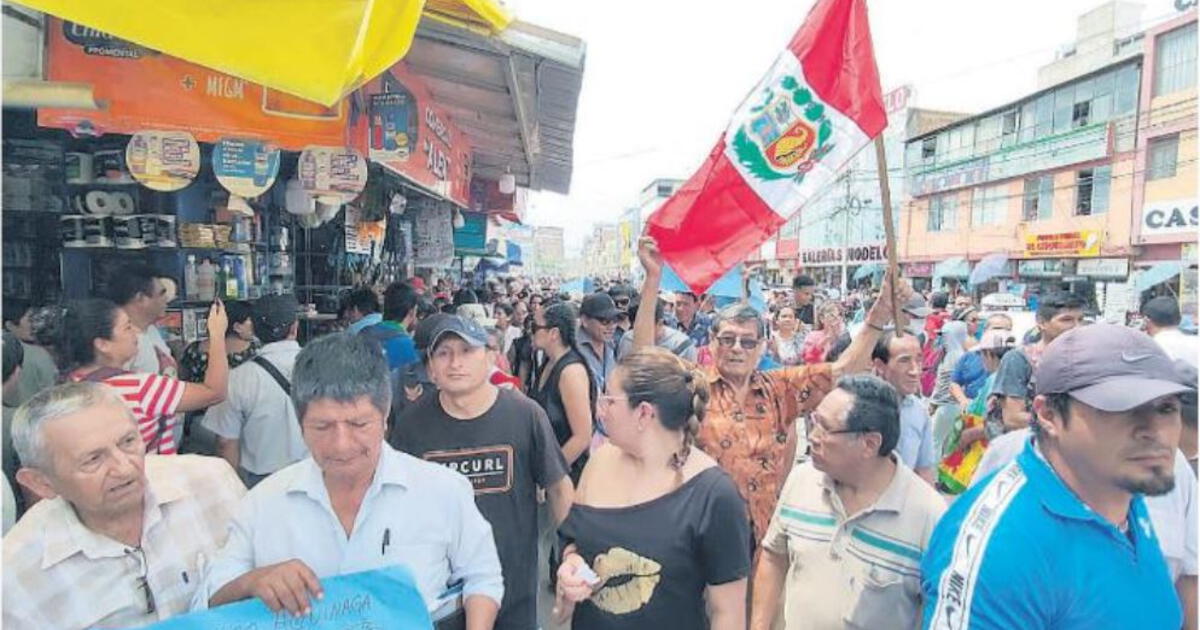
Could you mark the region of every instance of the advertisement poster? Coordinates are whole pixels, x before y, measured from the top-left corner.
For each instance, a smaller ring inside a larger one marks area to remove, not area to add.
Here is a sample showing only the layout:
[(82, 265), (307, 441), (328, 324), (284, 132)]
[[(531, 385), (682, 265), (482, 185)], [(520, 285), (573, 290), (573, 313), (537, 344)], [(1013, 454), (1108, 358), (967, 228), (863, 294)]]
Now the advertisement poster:
[(309, 146), (301, 153), (298, 164), (298, 178), (303, 189), (312, 196), (327, 203), (347, 203), (355, 199), (363, 190), (367, 182), (368, 170), (365, 158), (356, 149), (345, 147), (319, 146)]
[(1073, 232), (1026, 235), (1026, 255), (1031, 257), (1046, 256), (1075, 256), (1094, 257), (1100, 254), (1102, 240), (1100, 230), (1082, 230)]
[[(435, 103), (423, 81), (401, 61), (367, 83), (360, 89), (366, 98), (368, 114), (354, 128), (355, 146), (360, 148), (379, 164), (405, 177), (429, 191), (460, 206), (469, 207), (471, 171), (471, 147), (465, 135), (453, 122), (447, 112)], [(407, 154), (401, 150), (400, 135), (402, 129), (407, 145)], [(389, 118), (394, 149), (389, 149)]]
[(386, 234), (387, 220), (371, 221), (363, 221), (361, 209), (354, 205), (347, 205), (345, 211), (345, 247), (347, 253), (364, 254), (371, 254), (377, 259), (381, 259), (384, 238)]
[(46, 80), (91, 84), (95, 99), (108, 105), (98, 110), (50, 108), (38, 109), (38, 125), (89, 134), (126, 133), (157, 129), (188, 131), (199, 142), (216, 142), (226, 136), (268, 137), (286, 150), (299, 150), (310, 144), (343, 145), (351, 138), (348, 99), (328, 107), (273, 90), (255, 83), (132, 44), (96, 30), (47, 16), (46, 31)]
[(407, 162), (412, 154), (419, 137), (418, 127), (419, 119), (416, 100), (410, 91), (393, 76), (390, 71), (386, 71), (378, 78), (384, 92), (370, 95), (368, 104), (369, 138), (368, 156), (373, 161)]
[(223, 138), (214, 146), (212, 160), (214, 173), (219, 183), (232, 194), (248, 198), (256, 197), (267, 191), (275, 181), (279, 168), (280, 152), (274, 144), (253, 139)]
[(126, 148), (126, 165), (131, 175), (144, 186), (153, 190), (168, 192), (180, 190), (190, 184), (199, 172), (201, 159), (199, 145), (190, 133), (183, 131), (154, 131), (135, 132)]
[(416, 215), (413, 219), (414, 230), (413, 237), (413, 253), (416, 266), (440, 268), (449, 266), (453, 260), (455, 247), (452, 223), (452, 213), (449, 207), (436, 203), (423, 203), (416, 208)]

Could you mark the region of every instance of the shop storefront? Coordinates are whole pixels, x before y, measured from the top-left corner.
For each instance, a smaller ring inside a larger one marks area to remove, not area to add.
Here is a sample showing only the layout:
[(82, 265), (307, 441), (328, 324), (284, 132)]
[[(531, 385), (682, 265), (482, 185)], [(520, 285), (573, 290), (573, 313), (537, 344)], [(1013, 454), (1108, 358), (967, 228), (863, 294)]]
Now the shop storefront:
[(914, 290), (921, 291), (929, 290), (931, 287), (934, 263), (930, 262), (914, 262), (901, 265), (901, 275), (909, 281)]

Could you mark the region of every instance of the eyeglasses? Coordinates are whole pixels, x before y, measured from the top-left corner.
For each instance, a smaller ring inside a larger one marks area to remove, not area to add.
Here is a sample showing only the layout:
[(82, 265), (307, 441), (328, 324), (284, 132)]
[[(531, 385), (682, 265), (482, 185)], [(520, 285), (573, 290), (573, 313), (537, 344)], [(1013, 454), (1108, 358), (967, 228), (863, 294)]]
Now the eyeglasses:
[(138, 571), (141, 575), (136, 580), (137, 587), (144, 592), (146, 600), (146, 606), (145, 615), (154, 614), (156, 611), (156, 606), (155, 599), (148, 581), (148, 564), (143, 547), (139, 547), (125, 550), (126, 556), (138, 562)]
[(721, 347), (731, 348), (737, 343), (743, 350), (751, 350), (756, 348), (761, 344), (761, 339), (757, 338), (722, 336), (716, 338)]
[(541, 330), (547, 330), (555, 328), (551, 325), (540, 325), (535, 322), (530, 325), (530, 329), (533, 334)]

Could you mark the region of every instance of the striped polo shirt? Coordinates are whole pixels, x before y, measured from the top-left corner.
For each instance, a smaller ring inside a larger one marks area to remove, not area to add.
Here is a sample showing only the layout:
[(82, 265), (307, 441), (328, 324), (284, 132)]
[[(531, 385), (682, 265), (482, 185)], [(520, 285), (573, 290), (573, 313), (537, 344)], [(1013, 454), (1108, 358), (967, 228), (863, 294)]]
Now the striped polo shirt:
[(784, 594), (784, 613), (787, 629), (915, 628), (919, 620), (921, 559), (935, 525), (946, 507), (943, 497), (892, 454), (896, 469), (893, 479), (874, 504), (854, 514), (847, 514), (830, 478), (808, 461), (794, 467), (787, 479), (763, 543), (765, 550), (787, 557), (789, 565)]

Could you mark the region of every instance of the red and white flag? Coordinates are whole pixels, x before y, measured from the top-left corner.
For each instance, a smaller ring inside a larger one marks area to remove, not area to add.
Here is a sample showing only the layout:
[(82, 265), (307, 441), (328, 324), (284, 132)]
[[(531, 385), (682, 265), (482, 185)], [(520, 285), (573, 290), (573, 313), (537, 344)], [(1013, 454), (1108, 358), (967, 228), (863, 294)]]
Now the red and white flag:
[(818, 0), (795, 36), (748, 98), (738, 107), (727, 130), (700, 169), (648, 220), (647, 234), (655, 238), (667, 264), (694, 290), (700, 293), (759, 246), (834, 179), (839, 169), (885, 128), (887, 121), (870, 35), (865, 0)]

